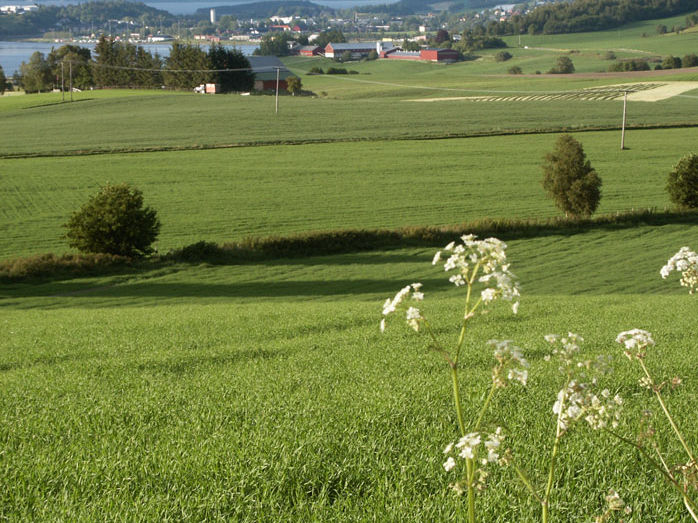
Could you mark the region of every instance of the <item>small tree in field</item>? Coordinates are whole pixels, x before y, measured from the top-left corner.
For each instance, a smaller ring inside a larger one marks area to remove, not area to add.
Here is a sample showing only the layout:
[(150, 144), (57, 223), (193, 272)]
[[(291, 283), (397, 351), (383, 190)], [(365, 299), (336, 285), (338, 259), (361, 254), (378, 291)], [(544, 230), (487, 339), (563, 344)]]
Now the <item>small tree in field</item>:
[(157, 237), (161, 225), (155, 210), (149, 207), (143, 207), (143, 197), (141, 191), (124, 183), (117, 185), (106, 185), (74, 214), (65, 225), (68, 230), (66, 237), (69, 241), (69, 245), (83, 252), (116, 254), (127, 256), (139, 256), (154, 252), (151, 246)]
[(590, 216), (597, 209), (601, 196), (601, 180), (586, 158), (581, 144), (570, 135), (564, 134), (559, 137), (552, 152), (546, 155), (543, 167), (544, 175), (542, 183), (549, 197), (553, 199), (557, 207), (567, 214), (576, 217)]
[(302, 82), (300, 78), (295, 76), (291, 76), (286, 79), (287, 83), (287, 91), (293, 95), (301, 93), (302, 87)]
[(690, 154), (683, 157), (674, 168), (669, 175), (666, 187), (671, 201), (680, 207), (691, 208), (698, 208), (698, 155), (694, 154)]
[(569, 57), (565, 56), (561, 56), (557, 58), (556, 66), (549, 70), (549, 74), (570, 74), (575, 72), (575, 68), (573, 62)]

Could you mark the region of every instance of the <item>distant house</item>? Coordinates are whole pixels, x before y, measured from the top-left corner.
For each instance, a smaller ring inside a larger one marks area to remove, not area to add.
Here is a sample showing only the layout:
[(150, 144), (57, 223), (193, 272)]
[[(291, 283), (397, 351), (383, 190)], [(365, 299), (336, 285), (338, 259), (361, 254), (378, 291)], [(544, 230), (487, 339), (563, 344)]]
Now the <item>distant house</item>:
[(323, 48), (319, 46), (307, 45), (309, 46), (304, 46), (299, 49), (299, 55), (304, 56), (317, 56), (323, 54)]
[(255, 77), (254, 84), (254, 90), (259, 91), (276, 90), (277, 69), (278, 70), (279, 86), (280, 91), (287, 89), (287, 77), (294, 76), (278, 58), (274, 56), (249, 56), (248, 59)]
[(422, 49), (420, 52), (420, 58), (423, 60), (427, 60), (435, 62), (443, 62), (448, 63), (457, 61), (459, 57), (458, 51), (451, 49), (440, 49)]
[(419, 51), (404, 51), (397, 49), (392, 49), (380, 54), (381, 58), (402, 60), (425, 61), (430, 61), (444, 63), (449, 63), (457, 61), (459, 56), (457, 51), (450, 49), (422, 49)]

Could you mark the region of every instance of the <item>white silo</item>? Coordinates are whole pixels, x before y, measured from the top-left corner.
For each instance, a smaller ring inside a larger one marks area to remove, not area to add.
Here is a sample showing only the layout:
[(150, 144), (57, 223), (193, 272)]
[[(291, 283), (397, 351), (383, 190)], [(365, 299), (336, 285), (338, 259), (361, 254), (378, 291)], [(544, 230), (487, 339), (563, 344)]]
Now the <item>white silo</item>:
[(216, 22), (216, 10), (213, 8), (211, 8), (210, 11), (210, 22), (211, 24), (215, 24)]

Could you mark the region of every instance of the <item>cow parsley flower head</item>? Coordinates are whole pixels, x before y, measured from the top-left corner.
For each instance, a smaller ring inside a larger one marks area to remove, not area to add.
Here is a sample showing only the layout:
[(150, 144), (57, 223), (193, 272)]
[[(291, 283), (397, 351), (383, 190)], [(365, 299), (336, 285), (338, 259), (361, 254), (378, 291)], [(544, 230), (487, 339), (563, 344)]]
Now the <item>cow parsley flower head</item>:
[(619, 333), (616, 339), (616, 342), (622, 344), (625, 348), (625, 354), (629, 359), (636, 358), (644, 358), (647, 347), (655, 345), (655, 343), (650, 332), (639, 329), (633, 329)]
[[(443, 465), (444, 469), (449, 472), (458, 466), (458, 459), (471, 460), (477, 460), (483, 467), (490, 464), (507, 465), (511, 459), (511, 451), (503, 447), (505, 437), (501, 427), (497, 427), (495, 431), (488, 434), (484, 432), (474, 432), (467, 434), (454, 443), (449, 444), (444, 451), (447, 458)], [(480, 467), (478, 471), (478, 488), (484, 488), (488, 473)], [(460, 489), (462, 485), (450, 485), (457, 493), (461, 494)]]
[(688, 288), (690, 294), (694, 294), (698, 288), (698, 254), (687, 247), (682, 247), (677, 253), (668, 260), (666, 265), (661, 268), (660, 273), (663, 279), (666, 279), (672, 271), (678, 271), (682, 273), (680, 281), (681, 285)]
[(520, 288), (515, 275), (510, 271), (506, 256), (507, 245), (499, 239), (489, 238), (479, 241), (475, 235), (470, 234), (460, 237), (461, 243), (451, 242), (435, 254), (431, 264), (435, 265), (443, 261), (444, 271), (456, 273), (449, 277), (449, 281), (457, 287), (466, 285), (471, 286), (477, 282), (483, 284), (485, 288), (480, 292), (481, 299), (484, 304), (488, 304), (499, 298), (512, 302), (512, 311), (516, 314), (519, 306)]
[(401, 308), (405, 308), (405, 316), (407, 324), (416, 331), (418, 331), (421, 323), (424, 319), (419, 309), (413, 306), (407, 305), (407, 300), (416, 301), (423, 301), (424, 295), (420, 290), (423, 284), (419, 283), (413, 283), (402, 288), (392, 299), (388, 298), (384, 303), (382, 313), (383, 317), (380, 323), (380, 330), (384, 333), (386, 326), (386, 317)]
[[(577, 356), (580, 351), (580, 345), (584, 340), (580, 335), (570, 332), (566, 336), (551, 334), (545, 335), (543, 339), (554, 346), (551, 356), (556, 356), (560, 363), (559, 371), (563, 372), (571, 367), (575, 366), (579, 363)], [(546, 361), (551, 358), (546, 357)]]
[(494, 347), (493, 355), (497, 361), (497, 365), (493, 368), (492, 377), (494, 385), (498, 387), (507, 387), (507, 382), (512, 382), (516, 381), (525, 386), (527, 384), (529, 363), (524, 357), (520, 348), (514, 345), (511, 340), (489, 340), (488, 344)]

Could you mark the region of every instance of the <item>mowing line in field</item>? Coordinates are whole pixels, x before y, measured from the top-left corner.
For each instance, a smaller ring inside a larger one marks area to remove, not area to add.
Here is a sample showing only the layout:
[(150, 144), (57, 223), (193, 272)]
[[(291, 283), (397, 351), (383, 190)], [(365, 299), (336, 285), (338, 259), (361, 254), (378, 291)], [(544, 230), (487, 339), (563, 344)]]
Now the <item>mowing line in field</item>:
[(523, 96), (518, 95), (494, 96), (474, 96), (429, 98), (404, 100), (410, 102), (472, 101), (492, 101), (501, 102), (524, 101), (578, 100), (585, 101), (610, 100), (623, 100), (623, 92), (628, 92), (628, 101), (654, 102), (682, 95), (688, 97), (695, 98), (690, 95), (683, 95), (686, 92), (698, 89), (698, 82), (674, 82), (658, 83), (648, 82), (597, 87), (581, 90)]

